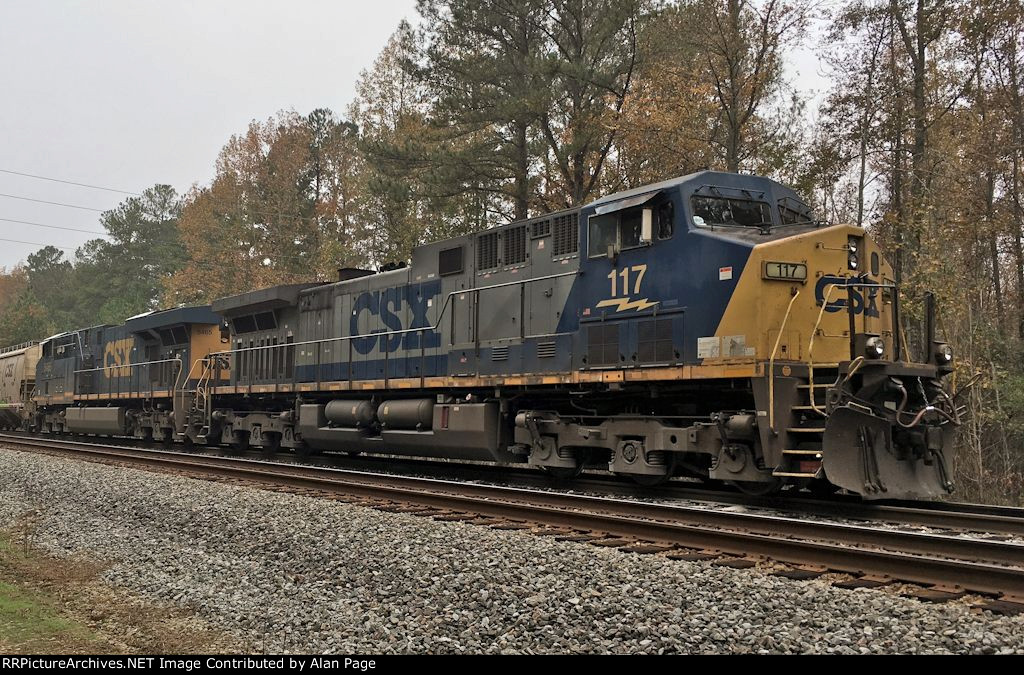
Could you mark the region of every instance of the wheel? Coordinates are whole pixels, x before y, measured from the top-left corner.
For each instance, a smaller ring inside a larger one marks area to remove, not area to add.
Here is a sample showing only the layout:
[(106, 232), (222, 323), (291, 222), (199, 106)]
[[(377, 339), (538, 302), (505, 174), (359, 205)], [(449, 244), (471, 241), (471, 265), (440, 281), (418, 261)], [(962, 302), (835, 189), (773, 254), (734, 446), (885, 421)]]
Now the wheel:
[(262, 435), (261, 443), (262, 441), (261, 452), (264, 458), (271, 459), (275, 457), (281, 447), (281, 436), (279, 433), (271, 432), (267, 432)]
[(642, 486), (647, 487), (655, 487), (668, 482), (671, 476), (667, 474), (661, 475), (630, 474), (633, 481)]
[(556, 467), (545, 466), (544, 469), (553, 480), (557, 482), (561, 482), (570, 481), (578, 477), (582, 471), (582, 466), (576, 468)]
[(231, 454), (235, 454), (246, 451), (250, 446), (250, 432), (243, 430), (237, 430), (232, 432), (232, 440), (229, 446)]
[(826, 480), (819, 479), (815, 479), (810, 481), (807, 487), (810, 493), (816, 497), (821, 498), (826, 498), (831, 496), (837, 492), (840, 488)]
[[(294, 449), (297, 458), (303, 461), (309, 460), (313, 455), (317, 454), (317, 450), (304, 442), (298, 442)], [(356, 456), (352, 454), (346, 453), (350, 456)]]
[(751, 496), (760, 497), (768, 496), (776, 494), (781, 491), (784, 484), (783, 478), (775, 478), (772, 480), (763, 482), (757, 481), (730, 481), (730, 483), (739, 489), (743, 493)]

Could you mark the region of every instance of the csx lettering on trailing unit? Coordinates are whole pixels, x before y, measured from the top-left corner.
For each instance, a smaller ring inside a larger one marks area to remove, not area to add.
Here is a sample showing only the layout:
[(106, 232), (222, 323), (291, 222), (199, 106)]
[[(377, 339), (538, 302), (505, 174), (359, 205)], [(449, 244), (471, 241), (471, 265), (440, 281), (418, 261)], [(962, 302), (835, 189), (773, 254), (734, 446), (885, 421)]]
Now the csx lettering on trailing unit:
[(117, 377), (125, 377), (131, 374), (131, 370), (130, 366), (131, 360), (131, 354), (134, 344), (134, 338), (125, 338), (119, 340), (108, 342), (105, 346), (103, 358), (103, 362), (104, 368), (103, 373), (106, 378)]
[[(441, 292), (440, 280), (421, 284), (364, 292), (354, 300), (350, 322), (350, 335), (360, 335), (359, 318), (365, 312), (379, 317), (385, 328), (369, 331), (373, 333), (393, 333), (404, 330), (399, 314), (407, 302), (412, 315), (409, 329), (429, 329), (432, 325), (427, 315), (432, 299)], [(440, 335), (432, 329), (409, 333), (373, 335), (352, 339), (354, 350), (360, 354), (367, 354), (379, 347), (383, 351), (392, 352), (400, 348), (404, 350), (439, 347), (441, 343)]]

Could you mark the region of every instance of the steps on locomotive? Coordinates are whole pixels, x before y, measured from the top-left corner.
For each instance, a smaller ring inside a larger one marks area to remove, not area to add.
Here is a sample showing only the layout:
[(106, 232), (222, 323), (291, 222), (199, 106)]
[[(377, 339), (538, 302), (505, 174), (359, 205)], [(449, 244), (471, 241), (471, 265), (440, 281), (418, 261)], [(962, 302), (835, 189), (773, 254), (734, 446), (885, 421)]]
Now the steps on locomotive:
[(822, 477), (822, 445), (825, 428), (825, 400), (828, 387), (835, 382), (837, 372), (833, 369), (816, 367), (814, 376), (813, 405), (811, 400), (812, 388), (809, 379), (797, 385), (798, 399), (791, 409), (791, 414), (783, 432), (785, 436), (786, 445), (782, 452), (782, 460), (773, 471), (775, 477), (814, 479)]

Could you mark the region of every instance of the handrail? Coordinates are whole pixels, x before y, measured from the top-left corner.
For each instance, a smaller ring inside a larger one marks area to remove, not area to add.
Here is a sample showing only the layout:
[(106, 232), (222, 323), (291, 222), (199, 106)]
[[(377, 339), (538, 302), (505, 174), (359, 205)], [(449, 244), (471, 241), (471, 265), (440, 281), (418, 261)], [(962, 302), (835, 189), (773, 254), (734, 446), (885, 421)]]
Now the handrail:
[(207, 356), (196, 360), (196, 363), (203, 363), (203, 368), (197, 381), (195, 390), (197, 397), (197, 409), (198, 407), (198, 401), (202, 401), (204, 411), (206, 410), (208, 402), (208, 393), (206, 387), (207, 383), (212, 381), (214, 370), (212, 366), (214, 359)]
[[(895, 284), (882, 284), (863, 282), (851, 283), (847, 279), (847, 283), (840, 284), (836, 283), (827, 284), (824, 289), (822, 304), (819, 314), (811, 333), (809, 341), (808, 352), (809, 378), (809, 398), (812, 409), (819, 414), (827, 414), (818, 407), (815, 400), (815, 392), (813, 350), (814, 339), (825, 311), (828, 306), (832, 292), (837, 288), (848, 288), (855, 287), (866, 288), (893, 289), (898, 293)], [(898, 317), (894, 317), (894, 333), (897, 341), (900, 333), (895, 321)], [(848, 311), (852, 311), (852, 304), (848, 297), (847, 302)], [(849, 338), (852, 344), (854, 337), (851, 331)]]
[[(176, 393), (184, 370), (182, 360), (179, 356), (174, 358), (115, 365), (110, 365), (87, 369), (81, 369), (72, 371), (73, 375), (126, 368), (130, 369), (139, 367), (167, 363), (176, 363), (178, 366), (177, 372), (172, 390), (172, 396)], [(120, 380), (122, 376), (116, 374), (114, 377)], [(131, 392), (131, 386), (129, 382), (129, 389), (127, 393)], [(133, 374), (129, 373), (127, 377), (131, 378)], [(138, 390), (141, 394), (143, 390), (139, 387)], [(154, 388), (150, 386), (150, 393)], [(75, 384), (77, 388), (77, 379)]]
[(89, 372), (95, 372), (105, 370), (111, 370), (123, 368), (132, 368), (140, 366), (173, 362), (182, 363), (181, 358), (177, 357), (176, 358), (157, 360), (152, 361), (122, 364), (102, 366), (96, 368), (75, 370), (74, 374)]
[(39, 341), (35, 340), (31, 340), (33, 341), (28, 341), (6, 347), (0, 348), (0, 355), (28, 348), (39, 344)]
[(809, 383), (809, 399), (812, 409), (820, 415), (824, 412), (817, 407), (815, 400), (814, 375), (813, 346), (815, 337), (826, 308), (830, 300), (832, 292), (837, 288), (842, 287), (838, 284), (827, 284), (824, 290), (822, 303), (817, 320), (810, 335), (808, 349)]
[(788, 305), (781, 324), (779, 330), (769, 361), (769, 427), (772, 434), (777, 434), (774, 423), (774, 388), (775, 376), (774, 365), (776, 354), (780, 344), (783, 332), (791, 312), (792, 307), (800, 292), (799, 290), (795, 290)]
[[(520, 285), (569, 276), (578, 276), (578, 271), (572, 271), (563, 273), (513, 281), (481, 287), (455, 290), (449, 292), (434, 324), (420, 327), (376, 332), (354, 335), (332, 337), (306, 341), (230, 349), (217, 352), (211, 352), (208, 356), (227, 355), (237, 353), (285, 347), (294, 347), (338, 341), (346, 341), (364, 338), (399, 335), (438, 329), (450, 303), (452, 296), (489, 290), (504, 287)], [(527, 338), (540, 337), (545, 337), (550, 334), (528, 335)]]

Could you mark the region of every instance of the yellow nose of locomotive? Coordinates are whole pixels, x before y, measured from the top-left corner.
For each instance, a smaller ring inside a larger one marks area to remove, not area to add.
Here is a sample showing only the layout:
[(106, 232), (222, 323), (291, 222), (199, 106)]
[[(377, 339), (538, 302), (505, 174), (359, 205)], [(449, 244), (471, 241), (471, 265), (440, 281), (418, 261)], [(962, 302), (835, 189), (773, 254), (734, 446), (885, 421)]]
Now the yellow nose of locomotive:
[(892, 267), (883, 257), (877, 243), (861, 228), (849, 225), (835, 225), (756, 245), (753, 249), (717, 331), (717, 337), (727, 340), (732, 336), (744, 336), (746, 345), (758, 360), (809, 362), (834, 365), (851, 359), (851, 318), (854, 333), (878, 337), (871, 344), (875, 358), (891, 358), (893, 352), (892, 293), (878, 286), (891, 286), (894, 278)]

